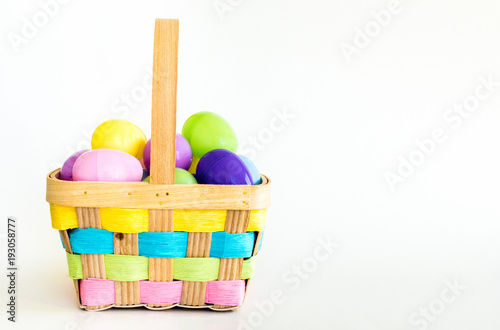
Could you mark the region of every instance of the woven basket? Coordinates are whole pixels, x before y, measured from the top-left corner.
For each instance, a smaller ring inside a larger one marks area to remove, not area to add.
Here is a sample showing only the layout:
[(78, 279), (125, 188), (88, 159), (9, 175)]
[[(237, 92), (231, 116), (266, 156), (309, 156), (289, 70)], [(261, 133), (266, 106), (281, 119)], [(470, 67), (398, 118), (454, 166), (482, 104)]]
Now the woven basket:
[(253, 186), (245, 185), (174, 185), (178, 38), (178, 20), (157, 19), (155, 26), (152, 115), (151, 183), (76, 182), (60, 180), (60, 168), (47, 175), (47, 197), (50, 207), (53, 228), (58, 229), (66, 252), (70, 277), (73, 279), (80, 307), (89, 310), (101, 310), (113, 307), (133, 307), (144, 306), (150, 309), (167, 309), (177, 306), (191, 308), (207, 308), (220, 311), (237, 309), (243, 302), (249, 280), (254, 274), (256, 256), (260, 247), (268, 207), (270, 203), (270, 180), (262, 174), (262, 184)]

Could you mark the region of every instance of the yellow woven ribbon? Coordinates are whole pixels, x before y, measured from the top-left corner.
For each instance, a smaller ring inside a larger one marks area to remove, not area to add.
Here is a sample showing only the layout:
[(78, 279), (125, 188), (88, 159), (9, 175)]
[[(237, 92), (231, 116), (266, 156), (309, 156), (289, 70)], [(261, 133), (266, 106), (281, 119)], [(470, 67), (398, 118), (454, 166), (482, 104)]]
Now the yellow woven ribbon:
[[(101, 228), (113, 232), (130, 233), (149, 232), (149, 214), (148, 210), (142, 209), (130, 209), (100, 208)], [(211, 232), (224, 231), (225, 222), (227, 211), (223, 210), (174, 210), (174, 231), (195, 232)], [(78, 228), (78, 222), (75, 208), (71, 207), (54, 205), (50, 204), (50, 209), (52, 221), (52, 228), (60, 230)], [(247, 231), (263, 231), (267, 214), (267, 209), (261, 210), (252, 210), (249, 225)]]

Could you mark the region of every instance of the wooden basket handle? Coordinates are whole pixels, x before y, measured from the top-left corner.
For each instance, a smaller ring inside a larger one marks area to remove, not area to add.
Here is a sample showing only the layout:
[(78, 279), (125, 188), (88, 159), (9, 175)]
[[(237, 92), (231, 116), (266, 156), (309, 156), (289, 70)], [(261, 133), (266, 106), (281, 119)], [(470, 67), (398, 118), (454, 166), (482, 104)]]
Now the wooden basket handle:
[(174, 184), (175, 162), (176, 118), (177, 79), (178, 57), (179, 21), (175, 19), (156, 19), (155, 24), (154, 44), (153, 67), (152, 112), (151, 151), (150, 182), (157, 184)]

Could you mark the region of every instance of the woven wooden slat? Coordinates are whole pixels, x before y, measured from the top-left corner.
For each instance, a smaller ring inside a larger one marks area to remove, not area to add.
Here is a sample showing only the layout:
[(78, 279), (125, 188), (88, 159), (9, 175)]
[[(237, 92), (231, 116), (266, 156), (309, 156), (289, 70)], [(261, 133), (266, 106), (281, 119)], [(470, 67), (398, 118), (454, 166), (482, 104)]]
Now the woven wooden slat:
[[(83, 277), (86, 281), (89, 278), (106, 279), (106, 274), (104, 258), (104, 254), (81, 254)], [(76, 210), (79, 228), (85, 229), (92, 228), (102, 229), (101, 226), (99, 208), (81, 208), (77, 207)], [(86, 306), (86, 310), (96, 310), (108, 307), (110, 305), (104, 305), (100, 306)]]
[(254, 248), (252, 254), (252, 256), (256, 256), (258, 253), (259, 246), (261, 243), (262, 238), (263, 236), (263, 232), (258, 232), (255, 241)]
[[(149, 258), (149, 281), (173, 281), (173, 258)], [(173, 232), (173, 210), (149, 210), (149, 216), (150, 220), (149, 229), (150, 232)], [(162, 308), (170, 306), (170, 304), (154, 305), (150, 304), (148, 307), (153, 308)]]
[[(139, 281), (115, 281), (115, 295), (116, 299), (115, 306), (132, 306), (140, 304), (140, 288)], [(113, 239), (114, 247), (114, 253), (121, 255), (139, 255), (138, 240), (138, 234), (114, 233)]]
[[(186, 257), (202, 257), (206, 258), (210, 257), (210, 253), (212, 233), (203, 233), (188, 233), (188, 243)], [(206, 282), (202, 282), (184, 281), (181, 301), (181, 305), (194, 306), (202, 306), (205, 304)]]
[[(248, 227), (250, 216), (250, 211), (232, 210), (228, 210), (227, 215), (225, 226), (225, 231), (230, 234), (238, 233), (242, 233), (246, 232)], [(226, 258), (222, 260), (221, 258), (218, 281), (235, 280), (240, 280), (243, 264), (243, 258)], [(214, 305), (213, 309), (222, 309), (229, 308), (235, 306)]]

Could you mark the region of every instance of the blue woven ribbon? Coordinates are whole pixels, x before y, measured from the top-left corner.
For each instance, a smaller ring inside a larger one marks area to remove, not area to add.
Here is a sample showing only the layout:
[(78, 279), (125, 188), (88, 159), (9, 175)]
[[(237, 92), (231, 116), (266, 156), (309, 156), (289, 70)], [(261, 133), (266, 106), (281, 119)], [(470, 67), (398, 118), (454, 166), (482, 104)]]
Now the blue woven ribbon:
[[(139, 255), (154, 258), (182, 258), (186, 257), (188, 238), (188, 232), (144, 232), (138, 234), (139, 248)], [(214, 232), (212, 235), (210, 257), (219, 258), (248, 258), (252, 256), (256, 238), (258, 232), (250, 232), (238, 234), (229, 234), (226, 232)], [(94, 254), (110, 254), (114, 253), (113, 232), (101, 229), (89, 228), (87, 229), (78, 229), (68, 230), (69, 237), (73, 253)], [(259, 245), (259, 250), (262, 243), (262, 238)]]

